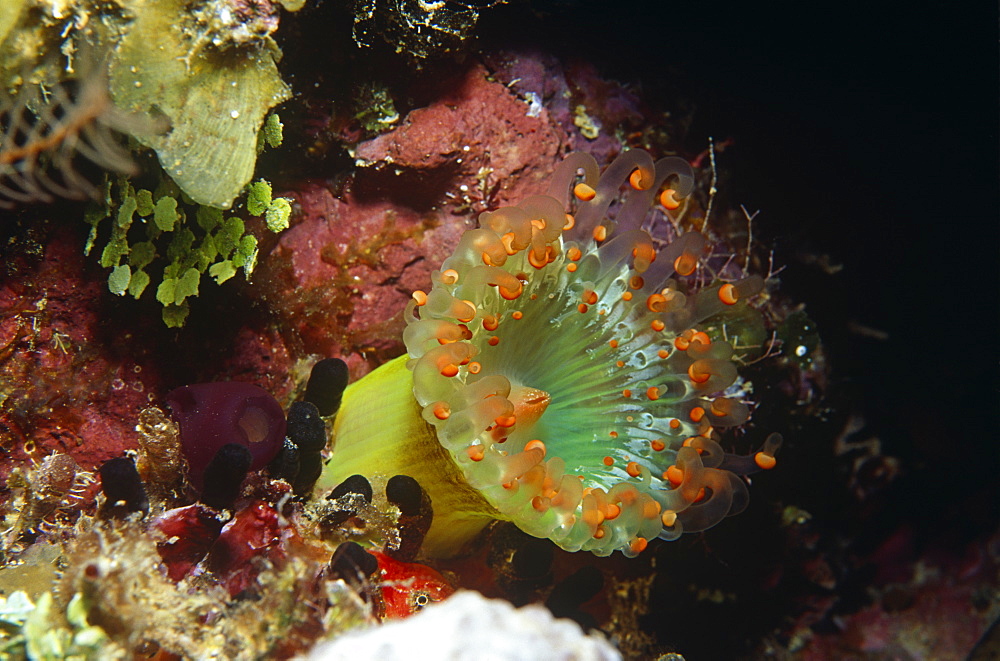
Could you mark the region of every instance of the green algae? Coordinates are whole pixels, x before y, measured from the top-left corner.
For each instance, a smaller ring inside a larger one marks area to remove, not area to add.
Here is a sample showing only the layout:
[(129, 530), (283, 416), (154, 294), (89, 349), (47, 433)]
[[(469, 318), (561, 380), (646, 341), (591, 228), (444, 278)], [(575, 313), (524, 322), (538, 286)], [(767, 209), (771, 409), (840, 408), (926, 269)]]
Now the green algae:
[(272, 198), (272, 189), (270, 183), (264, 180), (259, 180), (248, 187), (247, 199), (246, 203), (248, 212), (256, 216), (264, 216), (266, 224), (269, 230), (276, 233), (288, 228), (291, 211), (291, 206), (289, 198)]
[[(242, 270), (248, 279), (256, 264), (258, 240), (247, 228), (243, 219), (217, 208), (196, 204), (186, 197), (170, 179), (164, 177), (154, 191), (134, 188), (126, 178), (121, 177), (107, 185), (102, 203), (91, 205), (85, 216), (92, 229), (85, 248), (87, 255), (107, 232), (108, 238), (100, 257), (101, 266), (111, 269), (108, 278), (109, 292), (121, 296), (129, 295), (138, 300), (155, 281), (155, 298), (163, 307), (163, 321), (169, 327), (182, 327), (189, 313), (189, 299), (199, 295), (203, 275), (207, 273), (219, 286)], [(271, 198), (271, 185), (262, 179), (248, 188), (247, 206), (251, 215), (263, 217), (270, 231), (278, 232), (288, 227), (291, 210), (290, 201), (285, 198)], [(150, 269), (160, 265), (163, 271), (150, 273)]]

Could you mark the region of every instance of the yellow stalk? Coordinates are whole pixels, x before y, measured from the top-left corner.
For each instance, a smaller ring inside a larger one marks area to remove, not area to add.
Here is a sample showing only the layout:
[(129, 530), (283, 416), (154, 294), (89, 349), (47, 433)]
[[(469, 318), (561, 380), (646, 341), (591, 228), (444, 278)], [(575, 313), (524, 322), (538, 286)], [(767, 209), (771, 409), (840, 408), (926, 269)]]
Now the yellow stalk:
[(331, 456), (315, 488), (319, 496), (353, 474), (360, 474), (370, 478), (381, 476), (388, 478), (399, 474), (413, 476), (429, 495), (434, 512), (433, 523), (421, 548), (428, 557), (449, 557), (455, 555), (491, 521), (501, 516), (476, 489), (468, 485), (460, 470), (448, 453), (438, 442), (433, 428), (422, 419), (421, 410), (413, 395), (412, 372), (405, 366), (409, 356), (404, 355), (380, 367), (347, 388), (334, 424)]

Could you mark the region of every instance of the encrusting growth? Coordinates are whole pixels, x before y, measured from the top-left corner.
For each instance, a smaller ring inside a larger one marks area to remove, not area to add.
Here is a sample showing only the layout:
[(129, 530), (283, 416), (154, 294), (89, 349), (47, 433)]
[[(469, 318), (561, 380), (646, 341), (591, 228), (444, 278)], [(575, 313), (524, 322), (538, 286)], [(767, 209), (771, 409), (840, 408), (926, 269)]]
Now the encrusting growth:
[(749, 418), (748, 405), (725, 393), (738, 379), (733, 346), (702, 323), (731, 306), (740, 306), (763, 289), (764, 279), (753, 275), (730, 282), (717, 281), (699, 288), (695, 279), (707, 242), (700, 233), (688, 232), (661, 246), (641, 227), (652, 204), (676, 210), (693, 189), (693, 172), (682, 158), (665, 158), (655, 163), (644, 150), (622, 153), (601, 175), (592, 156), (573, 152), (555, 170), (547, 193), (479, 216), (479, 228), (465, 232), (454, 252), (434, 274), (430, 292), (414, 292), (403, 337), (409, 353), (349, 387), (335, 424), (333, 455), (319, 486), (328, 488), (351, 473), (403, 473), (415, 477), (431, 497), (435, 520), (423, 545), (427, 555), (451, 555), (492, 519), (510, 520), (527, 533), (552, 540), (564, 549), (636, 555), (655, 537), (671, 539), (710, 527), (747, 506), (748, 490), (741, 476), (772, 466), (780, 437), (774, 434), (754, 457), (727, 455), (719, 445), (718, 429), (740, 425)]

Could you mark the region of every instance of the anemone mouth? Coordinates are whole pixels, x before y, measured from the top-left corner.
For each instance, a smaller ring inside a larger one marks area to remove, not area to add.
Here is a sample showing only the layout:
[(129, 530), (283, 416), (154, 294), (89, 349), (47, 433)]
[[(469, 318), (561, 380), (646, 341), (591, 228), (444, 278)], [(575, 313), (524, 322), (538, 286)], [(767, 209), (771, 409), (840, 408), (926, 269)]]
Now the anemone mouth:
[[(406, 342), (416, 398), (423, 415), (468, 480), (491, 505), (529, 534), (549, 538), (567, 550), (589, 550), (604, 556), (617, 549), (634, 556), (654, 537), (674, 539), (684, 531), (702, 530), (746, 506), (747, 490), (739, 474), (754, 469), (725, 455), (715, 439), (715, 429), (742, 424), (750, 414), (746, 405), (723, 394), (738, 378), (731, 345), (698, 329), (699, 322), (761, 290), (764, 282), (756, 275), (731, 283), (718, 282), (698, 290), (685, 279), (696, 271), (705, 241), (699, 233), (685, 233), (657, 253), (641, 224), (654, 200), (671, 209), (692, 190), (693, 176), (689, 165), (676, 157), (654, 162), (644, 151), (625, 151), (600, 177), (593, 157), (574, 152), (555, 171), (549, 193), (480, 216), (480, 228), (466, 232), (452, 256), (431, 276), (435, 284), (429, 293), (416, 292), (407, 312)], [(612, 221), (607, 212), (627, 181), (631, 189)], [(576, 206), (567, 212), (566, 199), (572, 186)]]

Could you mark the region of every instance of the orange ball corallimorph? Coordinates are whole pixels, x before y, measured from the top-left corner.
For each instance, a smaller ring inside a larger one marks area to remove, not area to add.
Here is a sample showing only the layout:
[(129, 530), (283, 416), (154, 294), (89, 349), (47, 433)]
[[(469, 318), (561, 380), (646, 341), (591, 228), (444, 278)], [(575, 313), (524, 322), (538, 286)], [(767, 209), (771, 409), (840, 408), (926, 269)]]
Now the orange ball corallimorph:
[(607, 555), (617, 549), (634, 556), (653, 538), (675, 539), (683, 532), (701, 531), (745, 507), (749, 495), (742, 475), (772, 466), (779, 438), (773, 435), (753, 458), (725, 454), (718, 443), (718, 429), (740, 425), (748, 419), (749, 407), (739, 399), (737, 362), (732, 344), (701, 327), (706, 320), (762, 291), (764, 282), (760, 276), (707, 283), (695, 278), (704, 258), (705, 238), (697, 232), (685, 232), (666, 245), (656, 244), (642, 226), (652, 205), (677, 210), (695, 184), (690, 166), (679, 157), (654, 161), (645, 151), (627, 150), (601, 174), (592, 156), (573, 152), (555, 170), (547, 195), (530, 196), (518, 205), (480, 214), (479, 228), (465, 232), (452, 256), (433, 275), (429, 292), (416, 292), (407, 312), (406, 343), (414, 393), (421, 412), (463, 477), (497, 513), (531, 535), (549, 538), (563, 548)]

